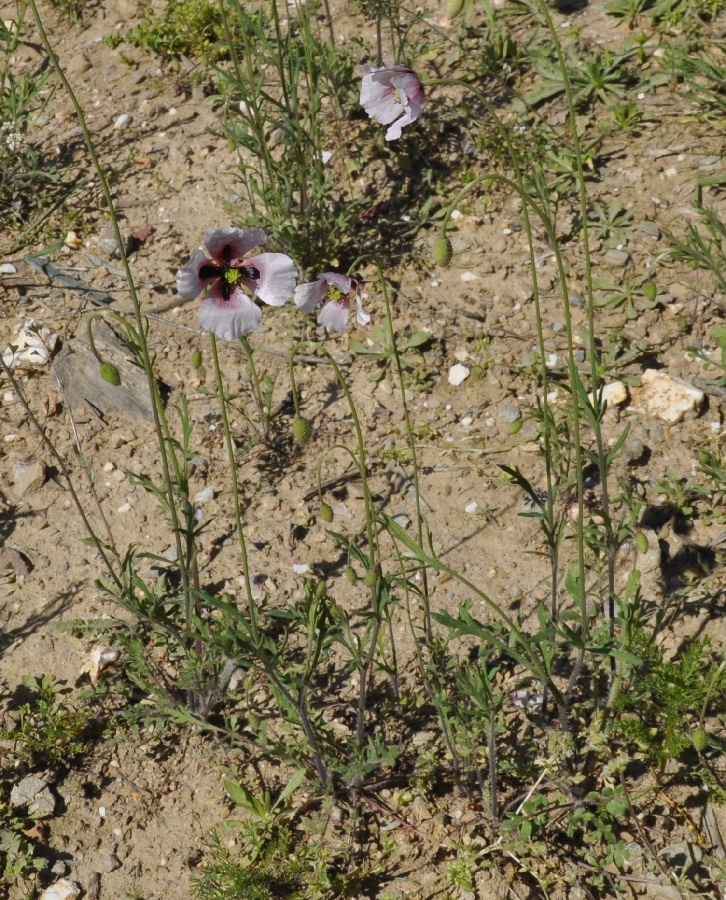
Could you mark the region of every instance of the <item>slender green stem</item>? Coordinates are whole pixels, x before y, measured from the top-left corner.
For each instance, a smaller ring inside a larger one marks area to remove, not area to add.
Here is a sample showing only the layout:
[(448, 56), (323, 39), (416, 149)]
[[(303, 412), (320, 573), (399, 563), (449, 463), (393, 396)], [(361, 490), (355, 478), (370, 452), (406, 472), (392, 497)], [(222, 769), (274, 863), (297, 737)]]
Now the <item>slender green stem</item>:
[(31, 7), (43, 46), (58, 78), (62, 84), (71, 102), (83, 133), (85, 142), (105, 198), (122, 265), (125, 275), (134, 312), (143, 367), (146, 375), (163, 475), (163, 481), (179, 562), (179, 567), (185, 601), (185, 615), (188, 622), (191, 615), (192, 601), (189, 573), (183, 561), (180, 527), (169, 460), (170, 453), (178, 476), (179, 468), (169, 440), (170, 435), (163, 406), (154, 375), (150, 351), (147, 343), (143, 316), (133, 277), (128, 260), (106, 173), (100, 162), (81, 106), (66, 76), (50, 43), (37, 7), (36, 0), (27, 0)]
[(267, 435), (269, 426), (269, 410), (265, 407), (263, 399), (261, 386), (254, 359), (254, 352), (246, 336), (240, 337), (240, 344), (247, 360), (248, 368), (254, 392), (262, 423), (262, 431), (265, 436)]
[(229, 471), (232, 484), (232, 493), (236, 527), (242, 561), (243, 574), (247, 599), (250, 631), (255, 644), (259, 645), (260, 637), (257, 606), (252, 594), (246, 540), (242, 523), (237, 472), (236, 455), (227, 412), (225, 396), (225, 390), (219, 358), (216, 338), (214, 334), (210, 334), (210, 340), (218, 394), (228, 459)]

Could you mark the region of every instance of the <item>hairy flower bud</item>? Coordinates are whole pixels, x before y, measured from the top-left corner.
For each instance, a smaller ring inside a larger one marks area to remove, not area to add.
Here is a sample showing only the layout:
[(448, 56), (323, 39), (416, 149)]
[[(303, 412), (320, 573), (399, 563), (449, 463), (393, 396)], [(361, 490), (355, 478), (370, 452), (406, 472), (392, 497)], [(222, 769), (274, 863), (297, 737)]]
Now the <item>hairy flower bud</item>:
[(103, 380), (114, 386), (120, 386), (121, 382), (120, 374), (118, 368), (113, 364), (109, 362), (103, 362), (100, 366), (100, 374)]
[(322, 520), (327, 523), (331, 523), (334, 518), (334, 513), (332, 508), (326, 503), (322, 503), (320, 507), (319, 513)]
[(310, 424), (304, 417), (297, 415), (292, 424), (292, 429), (295, 440), (298, 444), (302, 445), (306, 444), (310, 437), (312, 429)]
[(345, 572), (345, 576), (351, 584), (355, 584), (358, 580), (358, 576), (354, 568), (348, 565)]
[(435, 263), (443, 267), (448, 267), (451, 261), (453, 254), (453, 249), (450, 240), (445, 235), (441, 235), (433, 242), (433, 258)]
[(703, 729), (698, 729), (692, 733), (692, 742), (695, 749), (700, 753), (706, 749), (708, 742), (708, 733)]
[(200, 350), (196, 350), (192, 353), (191, 360), (191, 364), (192, 368), (196, 370), (200, 368), (202, 364), (202, 353)]
[(643, 286), (643, 291), (646, 297), (650, 302), (654, 302), (657, 296), (657, 287), (654, 282), (648, 281)]
[(375, 569), (369, 569), (366, 573), (364, 578), (364, 582), (367, 587), (375, 587), (377, 580), (377, 574)]
[(448, 0), (446, 8), (446, 15), (450, 20), (456, 18), (462, 11), (465, 4), (465, 0)]

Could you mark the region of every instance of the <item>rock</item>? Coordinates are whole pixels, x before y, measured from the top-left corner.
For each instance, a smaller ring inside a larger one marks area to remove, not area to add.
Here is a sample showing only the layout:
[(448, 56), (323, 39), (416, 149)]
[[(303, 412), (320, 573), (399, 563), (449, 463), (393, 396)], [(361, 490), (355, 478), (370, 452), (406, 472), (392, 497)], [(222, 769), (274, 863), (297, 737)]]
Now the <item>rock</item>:
[(22, 583), (23, 579), (32, 571), (32, 566), (22, 553), (11, 547), (5, 544), (0, 551), (0, 574), (7, 575), (10, 571), (14, 575), (16, 579)]
[(471, 271), (465, 271), (460, 275), (460, 280), (464, 282), (470, 282), (478, 280), (479, 276)]
[(47, 469), (45, 464), (42, 460), (31, 457), (27, 457), (16, 462), (13, 467), (14, 487), (15, 494), (20, 498), (40, 490), (45, 483), (47, 476)]
[[(622, 382), (616, 381), (604, 385), (602, 392), (603, 399), (607, 404), (609, 408), (620, 405), (626, 401), (628, 397), (627, 386)], [(594, 397), (590, 393), (589, 398), (591, 402), (594, 402)]]
[(634, 391), (633, 403), (630, 408), (634, 411), (646, 412), (671, 424), (679, 423), (687, 412), (701, 408), (705, 397), (703, 392), (680, 380), (674, 379), (665, 373), (655, 369), (645, 369), (642, 374), (642, 387)]
[(651, 221), (645, 220), (639, 224), (639, 231), (648, 235), (657, 240), (661, 237), (661, 232), (658, 226)]
[(55, 811), (56, 801), (47, 783), (35, 775), (29, 775), (13, 787), (10, 798), (10, 805), (14, 808), (27, 806), (28, 816), (39, 818), (52, 815)]
[(497, 415), (501, 421), (507, 424), (512, 424), (521, 418), (521, 413), (518, 407), (514, 403), (502, 402), (497, 408)]
[(461, 364), (456, 364), (450, 368), (448, 376), (448, 383), (453, 386), (457, 387), (463, 383), (468, 378), (470, 374), (469, 368)]
[(98, 238), (99, 249), (111, 257), (120, 258), (120, 250), (114, 229), (111, 226), (105, 225), (99, 229)]
[(75, 882), (63, 878), (43, 891), (40, 900), (75, 900), (81, 895), (81, 887)]
[(633, 466), (637, 465), (643, 460), (646, 453), (646, 447), (642, 440), (636, 437), (632, 437), (626, 441), (621, 450), (621, 457), (626, 465)]
[(105, 873), (110, 873), (115, 871), (121, 867), (121, 862), (117, 856), (113, 853), (102, 854), (98, 861), (97, 865), (100, 872)]
[(625, 250), (611, 249), (604, 254), (603, 260), (606, 265), (616, 268), (621, 268), (627, 265), (630, 259), (630, 255)]
[(98, 362), (85, 341), (75, 338), (66, 342), (56, 361), (56, 370), (71, 408), (82, 408), (87, 414), (90, 409), (105, 417), (115, 415), (134, 422), (141, 420), (149, 422), (153, 421), (153, 415), (146, 377), (143, 370), (128, 361), (128, 353), (107, 323), (96, 320), (94, 324), (94, 340), (101, 357), (117, 366), (121, 377), (121, 383), (118, 387), (108, 383), (101, 377)]
[(124, 129), (130, 125), (133, 121), (133, 116), (127, 113), (123, 113), (117, 117), (114, 123), (114, 129)]
[(194, 501), (196, 505), (203, 505), (213, 500), (216, 492), (212, 486), (207, 486), (195, 494)]
[(76, 250), (80, 250), (83, 246), (83, 241), (80, 239), (75, 231), (69, 231), (66, 236), (64, 241), (65, 245), (71, 249)]
[(0, 264), (0, 275), (10, 275), (17, 274), (17, 268), (13, 264), (9, 263)]

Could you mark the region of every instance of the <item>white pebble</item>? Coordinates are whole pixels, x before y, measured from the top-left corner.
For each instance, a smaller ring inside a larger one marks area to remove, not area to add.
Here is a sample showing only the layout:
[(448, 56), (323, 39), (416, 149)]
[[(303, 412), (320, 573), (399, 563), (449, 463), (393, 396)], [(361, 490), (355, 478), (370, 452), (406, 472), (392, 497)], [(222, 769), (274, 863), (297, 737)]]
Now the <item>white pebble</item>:
[(460, 385), (469, 377), (470, 373), (469, 368), (461, 364), (456, 364), (450, 368), (448, 376), (448, 383), (455, 387)]
[(118, 116), (114, 123), (114, 128), (117, 129), (124, 128), (132, 123), (133, 117), (129, 114), (125, 113)]
[(306, 574), (310, 570), (310, 566), (307, 564), (299, 564), (293, 563), (293, 569), (294, 573), (299, 575)]
[(9, 263), (0, 264), (0, 274), (8, 275), (17, 274), (17, 268), (13, 265)]
[(479, 276), (474, 273), (470, 271), (465, 271), (460, 275), (460, 280), (464, 282), (471, 282), (475, 280), (478, 280)]
[(130, 511), (132, 507), (131, 506), (128, 502), (127, 502), (118, 508), (117, 512), (120, 513), (126, 513)]
[(196, 494), (194, 498), (195, 504), (202, 505), (214, 499), (215, 492), (213, 486), (207, 486)]
[(103, 471), (109, 473), (107, 472), (111, 472), (115, 470), (115, 466), (113, 462), (108, 461), (104, 464), (103, 469)]
[(467, 504), (465, 508), (465, 512), (470, 514), (475, 512), (478, 507), (477, 501), (473, 501)]

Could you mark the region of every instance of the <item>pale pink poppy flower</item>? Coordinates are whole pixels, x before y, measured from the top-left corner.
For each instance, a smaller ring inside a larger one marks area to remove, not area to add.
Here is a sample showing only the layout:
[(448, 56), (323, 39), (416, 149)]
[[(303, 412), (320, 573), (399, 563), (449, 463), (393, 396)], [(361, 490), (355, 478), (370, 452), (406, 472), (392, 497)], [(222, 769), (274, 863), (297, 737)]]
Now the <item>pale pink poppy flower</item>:
[(336, 273), (324, 273), (317, 281), (298, 285), (294, 292), (294, 305), (304, 312), (312, 312), (321, 301), (327, 298), (328, 302), (323, 307), (318, 316), (317, 322), (329, 331), (344, 332), (349, 318), (351, 299), (355, 298), (357, 309), (357, 323), (364, 326), (370, 322), (370, 315), (363, 310), (360, 288), (357, 281), (347, 276)]
[(279, 253), (265, 253), (243, 260), (244, 255), (267, 241), (265, 232), (257, 227), (245, 231), (231, 226), (207, 231), (203, 242), (206, 250), (195, 253), (189, 263), (177, 272), (176, 280), (179, 296), (183, 299), (192, 299), (208, 288), (200, 307), (198, 319), (201, 327), (224, 340), (231, 341), (257, 330), (261, 322), (262, 312), (242, 287), (247, 289), (265, 303), (272, 306), (283, 306), (292, 292), (297, 278), (297, 271), (293, 262), (287, 255)]
[(411, 69), (402, 65), (394, 65), (377, 68), (370, 68), (370, 72), (363, 78), (360, 97), (360, 102), (370, 118), (384, 125), (391, 125), (386, 133), (386, 141), (399, 139), (403, 127), (413, 122), (423, 113), (425, 106), (425, 96), (419, 79)]

